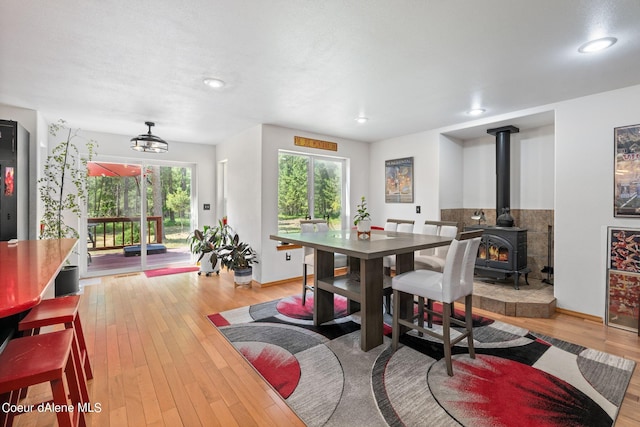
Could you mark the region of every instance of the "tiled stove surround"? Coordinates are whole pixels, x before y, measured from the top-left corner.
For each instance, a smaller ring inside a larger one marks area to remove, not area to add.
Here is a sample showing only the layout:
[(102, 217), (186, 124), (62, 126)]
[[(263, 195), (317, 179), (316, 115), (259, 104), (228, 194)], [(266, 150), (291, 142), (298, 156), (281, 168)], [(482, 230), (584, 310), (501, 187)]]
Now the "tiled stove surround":
[[(553, 226), (554, 210), (542, 210), (512, 209), (510, 213), (515, 218), (515, 226), (527, 229), (527, 264), (531, 271), (528, 277), (543, 279), (548, 276), (540, 271), (548, 264), (548, 234), (549, 226)], [(471, 217), (477, 209), (443, 209), (441, 212), (441, 221), (457, 221), (460, 227), (477, 224), (478, 222), (471, 219)], [(486, 221), (480, 224), (492, 225), (496, 225), (496, 217), (495, 208), (491, 209), (488, 208), (484, 209)], [(551, 263), (553, 266), (553, 245), (552, 243), (551, 254)]]

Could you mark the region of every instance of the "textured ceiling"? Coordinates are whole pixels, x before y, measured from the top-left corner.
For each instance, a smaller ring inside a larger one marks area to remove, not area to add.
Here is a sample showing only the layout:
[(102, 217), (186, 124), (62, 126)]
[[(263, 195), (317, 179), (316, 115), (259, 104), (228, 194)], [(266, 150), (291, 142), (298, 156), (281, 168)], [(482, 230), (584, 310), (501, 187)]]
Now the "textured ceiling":
[[(478, 103), (491, 116), (640, 83), (640, 1), (517, 0), (324, 0), (192, 0), (188, 1), (110, 0), (91, 2), (84, 0), (28, 1), (0, 0), (0, 103), (37, 110), (50, 122), (64, 117), (73, 127), (132, 136), (146, 132), (145, 121), (156, 121), (155, 134), (169, 140), (214, 144), (257, 124), (266, 123), (364, 141), (373, 141), (472, 120), (464, 112)], [(612, 35), (620, 40), (613, 48), (598, 54), (579, 54), (576, 49), (587, 39)], [(204, 77), (217, 77), (228, 82), (223, 90), (210, 89), (201, 83)], [(369, 122), (361, 126), (353, 120), (360, 115), (368, 116)]]

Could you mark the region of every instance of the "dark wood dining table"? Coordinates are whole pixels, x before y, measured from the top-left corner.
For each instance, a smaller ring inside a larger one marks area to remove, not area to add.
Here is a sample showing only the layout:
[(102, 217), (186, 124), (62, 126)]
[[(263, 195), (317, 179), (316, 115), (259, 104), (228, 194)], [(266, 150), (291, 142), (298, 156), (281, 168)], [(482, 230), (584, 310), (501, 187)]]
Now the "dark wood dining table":
[[(367, 351), (383, 343), (383, 313), (382, 309), (384, 290), (391, 287), (391, 278), (383, 273), (383, 258), (388, 255), (396, 255), (396, 275), (414, 269), (414, 251), (448, 245), (452, 238), (429, 235), (373, 230), (369, 239), (358, 239), (356, 230), (331, 230), (326, 232), (281, 234), (270, 235), (270, 239), (313, 248), (315, 253), (314, 274), (314, 325), (318, 326), (334, 319), (334, 293), (347, 297), (351, 308), (354, 302), (359, 305), (361, 320), (361, 350)], [(345, 275), (335, 276), (334, 253), (346, 254), (349, 258), (348, 270)], [(413, 308), (413, 302), (410, 296), (403, 296), (400, 302), (400, 316), (406, 316)]]
[(47, 290), (52, 284), (76, 244), (77, 239), (53, 239), (49, 240), (23, 240), (13, 244), (6, 242), (0, 242), (0, 318), (8, 317), (25, 311), (35, 306), (41, 301)]

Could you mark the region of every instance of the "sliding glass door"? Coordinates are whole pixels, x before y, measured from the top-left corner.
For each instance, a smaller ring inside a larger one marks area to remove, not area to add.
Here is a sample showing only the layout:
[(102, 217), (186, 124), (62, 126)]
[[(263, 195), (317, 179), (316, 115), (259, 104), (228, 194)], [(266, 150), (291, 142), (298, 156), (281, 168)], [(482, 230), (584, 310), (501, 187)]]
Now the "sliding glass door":
[(192, 228), (191, 188), (192, 168), (154, 165), (93, 161), (88, 164), (89, 179), (86, 230), (86, 276), (93, 276), (143, 270), (187, 263), (190, 259), (186, 238)]

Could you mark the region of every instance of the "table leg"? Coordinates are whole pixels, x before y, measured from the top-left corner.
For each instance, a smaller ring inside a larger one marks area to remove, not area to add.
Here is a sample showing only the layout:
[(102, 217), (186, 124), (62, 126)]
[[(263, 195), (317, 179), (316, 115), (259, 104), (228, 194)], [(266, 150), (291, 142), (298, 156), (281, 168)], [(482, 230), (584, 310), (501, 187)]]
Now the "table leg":
[[(414, 270), (414, 251), (409, 253), (401, 254), (396, 254), (396, 275), (401, 274), (405, 272)], [(409, 319), (413, 314), (413, 296), (403, 292), (399, 292), (399, 305), (400, 309), (399, 314), (399, 318), (404, 319)], [(401, 335), (409, 331), (409, 328), (405, 326), (400, 326), (400, 333)]]
[(361, 350), (367, 351), (383, 343), (383, 313), (381, 308), (381, 304), (383, 299), (383, 258), (377, 258), (375, 259), (360, 259), (360, 281), (361, 303)]
[(334, 253), (315, 249), (314, 276), (314, 325), (318, 326), (321, 324), (334, 319), (334, 293), (319, 288), (318, 283), (318, 279), (334, 277)]
[[(347, 273), (351, 278), (358, 277), (359, 281), (360, 271), (360, 258), (350, 257), (349, 256)], [(359, 302), (348, 299), (347, 302), (347, 313), (351, 314), (359, 312), (361, 310), (361, 306)]]

